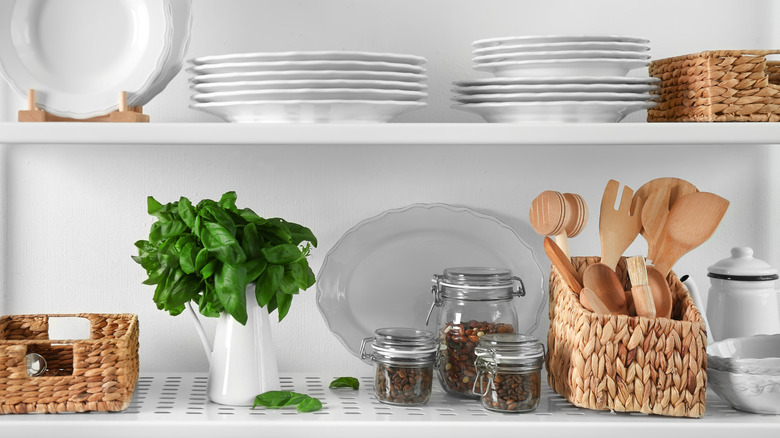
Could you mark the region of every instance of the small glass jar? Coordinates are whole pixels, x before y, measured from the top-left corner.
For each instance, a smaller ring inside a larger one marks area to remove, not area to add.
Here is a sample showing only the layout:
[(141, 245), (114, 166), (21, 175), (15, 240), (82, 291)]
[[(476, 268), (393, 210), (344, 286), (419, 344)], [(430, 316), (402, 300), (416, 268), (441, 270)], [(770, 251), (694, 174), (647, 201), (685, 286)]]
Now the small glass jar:
[(383, 403), (408, 406), (423, 405), (429, 400), (432, 390), (433, 367), (436, 360), (437, 346), (434, 334), (429, 331), (410, 328), (382, 328), (376, 330), (374, 337), (364, 338), (361, 347), (361, 358), (368, 363), (375, 363), (374, 391), (378, 400)]
[(514, 333), (519, 322), (513, 300), (514, 296), (525, 296), (525, 290), (521, 279), (512, 275), (512, 270), (484, 267), (445, 268), (443, 275), (434, 275), (432, 291), (434, 300), (428, 319), (435, 306), (440, 306), (437, 326), (440, 354), (437, 363), (437, 372), (441, 385), (448, 393), (463, 397), (476, 398), (471, 389), (476, 375), (475, 364), (476, 357), (474, 351), (480, 337), (492, 333)]
[(519, 334), (492, 334), (481, 337), (475, 351), (477, 356), (476, 365), (477, 374), (472, 391), (480, 397), (484, 408), (495, 411), (519, 413), (533, 411), (539, 404), (541, 388), (541, 370), (544, 360), (544, 347), (537, 339), (531, 336)]

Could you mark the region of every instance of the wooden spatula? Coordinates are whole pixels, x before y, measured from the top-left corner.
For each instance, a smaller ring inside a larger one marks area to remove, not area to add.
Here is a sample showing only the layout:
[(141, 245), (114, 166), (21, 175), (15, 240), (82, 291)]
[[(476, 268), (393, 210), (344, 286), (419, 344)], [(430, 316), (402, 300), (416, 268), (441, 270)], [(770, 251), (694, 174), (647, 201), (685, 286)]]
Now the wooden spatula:
[(582, 278), (571, 262), (570, 258), (566, 256), (557, 244), (550, 237), (544, 237), (544, 249), (550, 260), (569, 287), (577, 294), (579, 294), (582, 288)]
[(642, 229), (641, 233), (646, 240), (648, 245), (648, 259), (654, 260), (663, 234), (663, 228), (669, 212), (669, 198), (671, 194), (671, 188), (667, 186), (662, 189), (653, 193), (646, 199), (641, 212)]
[(679, 198), (670, 211), (665, 224), (661, 245), (654, 261), (655, 268), (665, 277), (681, 256), (705, 242), (714, 232), (724, 215), (730, 202), (716, 194), (705, 192), (695, 192)]
[(681, 197), (691, 193), (699, 192), (695, 185), (683, 179), (670, 177), (664, 177), (652, 180), (644, 184), (636, 191), (635, 196), (641, 198), (646, 202), (651, 194), (668, 189), (670, 192), (668, 209), (675, 203)]
[(601, 262), (614, 270), (622, 254), (634, 240), (641, 230), (641, 211), (644, 201), (640, 198), (633, 198), (633, 190), (626, 186), (623, 191), (618, 211), (614, 207), (620, 185), (618, 181), (610, 180), (607, 185), (602, 199), (600, 215), (599, 230), (601, 242)]

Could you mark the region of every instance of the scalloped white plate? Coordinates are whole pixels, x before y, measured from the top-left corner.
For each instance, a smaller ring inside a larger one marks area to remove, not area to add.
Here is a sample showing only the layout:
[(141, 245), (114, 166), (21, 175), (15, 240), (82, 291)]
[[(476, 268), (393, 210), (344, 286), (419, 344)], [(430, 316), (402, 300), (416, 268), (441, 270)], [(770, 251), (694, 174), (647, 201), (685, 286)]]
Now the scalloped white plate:
[(472, 45), (477, 48), (511, 44), (539, 44), (561, 42), (623, 42), (641, 44), (648, 44), (649, 40), (637, 37), (616, 35), (529, 35), (527, 36), (516, 36), (482, 39), (473, 42)]
[(220, 117), (229, 122), (242, 123), (378, 123), (387, 122), (402, 113), (427, 106), (425, 102), (407, 101), (327, 100), (260, 100), (250, 101), (191, 103), (190, 108), (213, 114)]
[(658, 78), (650, 77), (610, 76), (569, 76), (565, 77), (547, 76), (542, 76), (538, 77), (494, 77), (455, 81), (453, 84), (461, 87), (507, 85), (530, 85), (553, 84), (583, 85), (584, 84), (656, 84), (662, 81)]
[(145, 105), (162, 87), (155, 87), (157, 78), (165, 71), (172, 47), (173, 21), (170, 2), (157, 0), (119, 1), (88, 0), (62, 1), (53, 0), (19, 1), (1, 1), (0, 4), (0, 53), (0, 73), (17, 93), (25, 97), (29, 89), (36, 89), (38, 107), (61, 117), (86, 118), (102, 115), (117, 109), (120, 91), (128, 91), (128, 106)]
[(521, 93), (567, 92), (587, 92), (591, 93), (598, 92), (623, 93), (645, 93), (659, 89), (658, 85), (644, 84), (511, 84), (507, 85), (492, 85), (453, 87), (454, 92), (465, 95), (488, 94)]
[(330, 61), (338, 60), (361, 61), (373, 61), (419, 65), (424, 64), (427, 60), (420, 56), (404, 54), (349, 51), (293, 51), (289, 52), (272, 52), (240, 53), (206, 56), (194, 58), (188, 61), (194, 65), (233, 62), (255, 62), (278, 61), (305, 61), (309, 60)]
[(325, 88), (327, 89), (305, 89), (261, 90), (202, 93), (193, 95), (192, 99), (197, 102), (227, 102), (261, 100), (378, 100), (411, 101), (419, 100), (427, 97), (427, 93), (418, 91), (374, 89)]
[(640, 52), (597, 50), (575, 50), (573, 51), (554, 51), (524, 52), (504, 53), (479, 56), (472, 58), (472, 62), (479, 64), (508, 61), (542, 60), (565, 59), (615, 58), (622, 59), (635, 59), (646, 60), (650, 58), (649, 54)]
[(481, 116), (487, 121), (493, 123), (615, 123), (620, 121), (629, 113), (656, 106), (655, 102), (641, 102), (619, 101), (610, 102), (592, 101), (552, 101), (550, 102), (500, 102), (461, 104), (452, 105), (454, 109), (475, 113)]
[(649, 46), (642, 44), (623, 42), (599, 41), (583, 41), (579, 42), (561, 42), (549, 43), (527, 44), (504, 44), (493, 46), (473, 49), (473, 55), (478, 56), (492, 54), (522, 52), (557, 51), (560, 50), (613, 50), (643, 52), (651, 50)]
[(328, 79), (324, 80), (279, 80), (257, 81), (246, 81), (224, 82), (191, 84), (191, 88), (200, 93), (207, 93), (233, 91), (268, 90), (298, 89), (307, 88), (326, 89), (339, 88), (362, 89), (381, 89), (396, 90), (423, 91), (429, 88), (426, 84), (404, 81), (359, 80), (338, 79)]
[(545, 92), (543, 93), (524, 93), (490, 94), (460, 95), (453, 98), (455, 100), (462, 103), (505, 102), (535, 102), (558, 101), (649, 101), (658, 97), (645, 93), (623, 93), (601, 92)]
[(647, 67), (650, 63), (644, 60), (609, 58), (575, 58), (571, 59), (558, 59), (494, 62), (475, 65), (474, 70), (486, 71), (500, 77), (538, 77), (561, 76), (624, 76), (631, 70), (642, 67)]
[(236, 72), (198, 75), (192, 76), (189, 80), (193, 83), (210, 83), (244, 81), (279, 80), (381, 80), (392, 81), (421, 82), (427, 79), (426, 74), (383, 71), (349, 70), (284, 70), (282, 71), (266, 71)]
[[(525, 282), (526, 296), (514, 299), (519, 317), (519, 332), (532, 333), (540, 323), (546, 296), (543, 287), (543, 272), (533, 256), (533, 252), (514, 230), (496, 218), (465, 208), (439, 204), (417, 204), (406, 207), (390, 210), (361, 222), (346, 232), (327, 254), (317, 277), (317, 304), (330, 329), (351, 353), (358, 357), (362, 338), (373, 335), (375, 329), (383, 327), (408, 327), (424, 329), (427, 314), (433, 301), (430, 291), (432, 274), (442, 273), (445, 268), (457, 266), (487, 266), (508, 268)], [(431, 317), (430, 331), (435, 325), (435, 316)]]
[(348, 71), (362, 70), (367, 71), (400, 72), (421, 74), (426, 71), (424, 67), (410, 64), (384, 62), (336, 60), (338, 61), (281, 61), (259, 62), (235, 62), (206, 64), (190, 67), (186, 71), (198, 75), (226, 73), (272, 71), (301, 70), (325, 70)]

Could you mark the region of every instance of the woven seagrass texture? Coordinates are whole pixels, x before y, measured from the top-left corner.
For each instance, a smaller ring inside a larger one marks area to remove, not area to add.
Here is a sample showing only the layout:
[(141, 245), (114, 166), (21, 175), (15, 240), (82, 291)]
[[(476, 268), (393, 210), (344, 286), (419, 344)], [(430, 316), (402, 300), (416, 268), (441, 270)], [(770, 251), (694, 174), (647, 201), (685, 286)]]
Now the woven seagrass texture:
[(769, 51), (747, 50), (725, 50), (704, 52), (652, 61), (649, 69), (650, 76), (662, 79), (657, 106), (648, 110), (648, 122), (780, 122), (780, 62), (766, 61), (766, 55), (780, 54), (778, 50)]
[[(558, 393), (577, 406), (598, 410), (613, 410), (619, 412), (636, 412), (681, 417), (703, 417), (705, 410), (705, 399), (707, 382), (706, 331), (702, 318), (686, 289), (672, 272), (669, 281), (673, 296), (672, 319), (603, 315), (599, 315), (585, 309), (579, 302), (577, 294), (568, 287), (553, 266), (550, 281), (550, 327), (548, 337), (548, 355), (546, 363), (549, 384)], [(599, 261), (599, 257), (573, 257), (572, 262), (581, 274), (589, 264)], [(625, 281), (627, 274), (623, 258), (617, 268), (618, 276)]]
[[(46, 413), (100, 411), (122, 411), (129, 405), (138, 377), (138, 336), (139, 332), (137, 316), (129, 314), (85, 314), (17, 315), (0, 317), (0, 414), (25, 413)], [(90, 321), (90, 340), (48, 340), (48, 322), (50, 317), (83, 317)], [(27, 374), (26, 357), (30, 353), (37, 353), (43, 356), (47, 363), (47, 368), (43, 375), (32, 377)]]

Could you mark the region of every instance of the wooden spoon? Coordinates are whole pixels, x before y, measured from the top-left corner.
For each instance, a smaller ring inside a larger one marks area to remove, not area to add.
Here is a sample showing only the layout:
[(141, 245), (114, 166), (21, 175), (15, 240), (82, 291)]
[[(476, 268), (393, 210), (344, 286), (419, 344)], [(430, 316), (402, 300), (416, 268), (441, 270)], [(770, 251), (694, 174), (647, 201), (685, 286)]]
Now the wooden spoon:
[(544, 239), (544, 245), (545, 251), (551, 262), (556, 268), (564, 281), (576, 294), (579, 294), (582, 288), (582, 278), (571, 262), (570, 258), (566, 256), (560, 248), (553, 240), (546, 236)]
[(653, 298), (653, 300), (655, 307), (655, 315), (658, 317), (670, 318), (673, 305), (673, 297), (669, 286), (664, 275), (656, 269), (652, 267), (647, 267), (647, 278)]
[[(599, 263), (594, 263), (587, 267), (582, 276), (583, 282), (583, 286), (593, 291), (598, 298), (606, 305), (611, 314), (627, 314), (626, 305), (625, 292), (614, 270), (605, 264)], [(593, 306), (595, 305), (588, 296), (588, 302)]]
[(705, 242), (714, 232), (728, 208), (729, 202), (720, 196), (706, 192), (695, 192), (679, 198), (670, 211), (666, 221), (660, 246), (654, 262), (655, 267), (665, 278), (673, 266), (681, 256)]
[(615, 314), (610, 311), (609, 306), (601, 300), (597, 294), (592, 290), (586, 287), (582, 289), (581, 297), (583, 298), (590, 304), (591, 308), (590, 310), (598, 314)]
[(646, 183), (636, 191), (635, 196), (642, 199), (646, 202), (652, 193), (661, 192), (669, 189), (670, 192), (668, 208), (669, 210), (679, 198), (691, 193), (698, 192), (696, 186), (689, 182), (679, 178), (665, 177), (652, 180)]
[(654, 260), (657, 253), (657, 249), (660, 245), (663, 234), (663, 228), (668, 216), (669, 210), (669, 200), (671, 193), (671, 188), (667, 186), (662, 189), (653, 193), (646, 199), (641, 212), (642, 229), (641, 233), (646, 240), (648, 245), (648, 259)]
[(618, 211), (614, 207), (620, 183), (614, 180), (610, 180), (606, 187), (602, 198), (599, 227), (599, 231), (601, 243), (601, 263), (614, 270), (622, 254), (635, 239), (642, 227), (641, 220), (641, 211), (644, 201), (640, 198), (633, 198), (633, 190), (626, 186), (623, 191)]
[(644, 258), (641, 255), (627, 258), (627, 267), (632, 286), (631, 288), (633, 301), (637, 315), (643, 317), (652, 318), (656, 318), (656, 306), (654, 302), (654, 296), (651, 287), (648, 283), (648, 274)]

